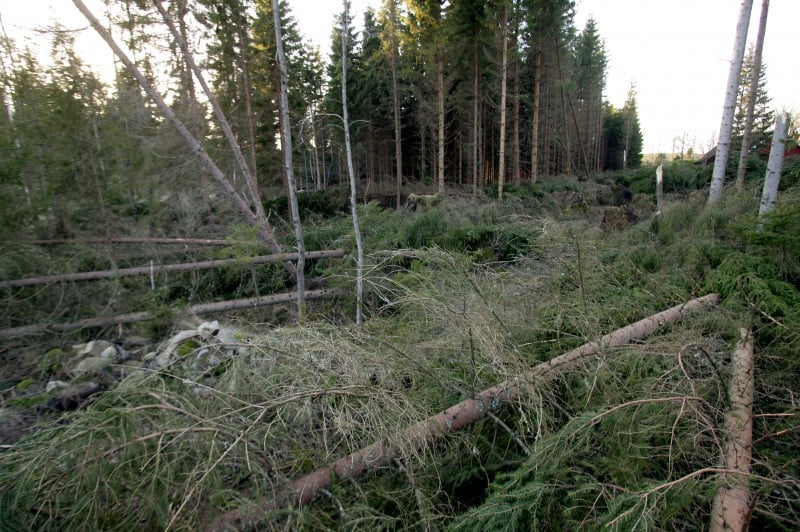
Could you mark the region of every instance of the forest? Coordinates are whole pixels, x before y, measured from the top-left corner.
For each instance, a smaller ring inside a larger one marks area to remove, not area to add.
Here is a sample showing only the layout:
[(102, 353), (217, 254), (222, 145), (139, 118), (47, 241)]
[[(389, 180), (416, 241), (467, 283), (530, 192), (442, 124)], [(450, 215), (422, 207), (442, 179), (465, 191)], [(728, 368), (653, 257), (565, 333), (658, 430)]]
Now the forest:
[(619, 107), (604, 99), (608, 61), (601, 29), (593, 19), (577, 28), (574, 0), (383, 0), (357, 30), (348, 0), (331, 25), (331, 54), (326, 58), (301, 32), (287, 0), (108, 0), (95, 12), (77, 0), (71, 2), (116, 56), (112, 74), (94, 71), (75, 49), (75, 33), (58, 24), (40, 31), (51, 51), (46, 59), (4, 35), (0, 39), (0, 298), (0, 528), (10, 530), (386, 529), (525, 530), (799, 529), (800, 525), (800, 431), (797, 389), (800, 378), (800, 168), (797, 119), (771, 107), (758, 43), (738, 55), (728, 137), (709, 153), (645, 159), (634, 84)]

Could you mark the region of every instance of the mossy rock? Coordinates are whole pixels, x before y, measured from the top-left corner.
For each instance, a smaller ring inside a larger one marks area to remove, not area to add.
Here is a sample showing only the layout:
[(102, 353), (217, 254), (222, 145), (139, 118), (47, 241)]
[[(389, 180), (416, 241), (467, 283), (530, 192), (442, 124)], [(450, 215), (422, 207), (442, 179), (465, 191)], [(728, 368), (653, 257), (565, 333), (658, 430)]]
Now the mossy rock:
[(59, 348), (54, 348), (49, 351), (41, 358), (36, 367), (36, 370), (39, 375), (52, 375), (61, 373), (73, 355)]

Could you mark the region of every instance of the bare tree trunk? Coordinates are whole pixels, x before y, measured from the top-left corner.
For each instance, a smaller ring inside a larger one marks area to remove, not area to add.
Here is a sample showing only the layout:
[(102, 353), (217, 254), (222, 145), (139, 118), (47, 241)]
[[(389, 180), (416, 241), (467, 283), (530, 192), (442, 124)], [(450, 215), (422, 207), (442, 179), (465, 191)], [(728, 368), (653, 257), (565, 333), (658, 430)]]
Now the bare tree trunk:
[(730, 148), (737, 93), (739, 82), (753, 0), (742, 0), (735, 38), (733, 54), (728, 77), (726, 94), (723, 109), (716, 155), (708, 199), (708, 206), (714, 205), (721, 197), (724, 184), (726, 170)]
[(513, 127), (512, 125), (511, 156), (512, 176), (514, 184), (519, 184), (521, 180), (520, 163), (520, 67), (518, 37), (518, 22), (515, 22), (515, 29), (512, 37), (514, 40), (514, 65), (513, 74), (512, 115)]
[(256, 528), (265, 512), (290, 505), (303, 506), (312, 502), (319, 492), (325, 489), (336, 479), (353, 479), (388, 465), (402, 450), (399, 444), (390, 442), (403, 442), (407, 449), (417, 449), (451, 432), (461, 429), (499, 409), (524, 393), (524, 388), (532, 382), (548, 379), (572, 369), (596, 354), (647, 336), (667, 325), (677, 322), (685, 316), (719, 303), (719, 295), (711, 294), (685, 303), (641, 320), (604, 336), (599, 341), (588, 343), (574, 350), (540, 364), (524, 374), (505, 381), (397, 433), (395, 437), (379, 440), (372, 444), (296, 480), (274, 499), (264, 499), (247, 507), (240, 508), (219, 516), (207, 527), (206, 531), (224, 531), (235, 525), (238, 529)]
[(444, 52), (440, 47), (438, 51), (437, 61), (438, 77), (438, 171), (438, 192), (443, 195), (445, 191), (445, 113), (444, 66)]
[(656, 187), (657, 215), (661, 215), (663, 212), (664, 201), (663, 192), (663, 166), (661, 163), (656, 170)]
[(785, 115), (779, 115), (776, 120), (772, 143), (759, 211), (760, 216), (774, 209), (777, 203), (777, 196), (785, 151), (785, 146), (787, 138), (787, 127), (789, 118)]
[(272, 0), (273, 18), (278, 61), (280, 73), (280, 94), (283, 129), (281, 136), (283, 156), (288, 187), (292, 219), (295, 233), (298, 257), (296, 278), (297, 294), (298, 320), (302, 321), (304, 314), (304, 295), (305, 285), (304, 276), (305, 256), (303, 230), (297, 200), (293, 166), (293, 150), (288, 102), (288, 75), (282, 40), (282, 33), (279, 0)]
[(389, 4), (389, 11), (391, 39), (391, 57), (392, 91), (394, 119), (395, 141), (396, 181), (395, 193), (396, 197), (396, 207), (399, 211), (401, 207), (401, 195), (403, 171), (402, 166), (403, 159), (402, 152), (402, 134), (400, 118), (399, 93), (398, 86), (398, 53), (397, 30), (396, 23), (397, 19), (396, 8), (396, 0), (388, 0)]
[(507, 100), (508, 51), (508, 11), (506, 3), (504, 1), (501, 14), (502, 24), (501, 36), (502, 42), (502, 62), (501, 85), (500, 122), (499, 154), (498, 175), (498, 198), (502, 202), (505, 182), (505, 152), (506, 130), (507, 112), (506, 108)]
[(531, 143), (531, 179), (532, 183), (536, 183), (539, 173), (539, 167), (538, 163), (539, 155), (539, 131), (540, 109), (541, 67), (541, 40), (539, 35), (537, 35), (535, 45), (534, 58), (534, 69), (533, 109)]
[(348, 0), (343, 0), (344, 12), (342, 19), (342, 31), (341, 35), (342, 47), (342, 87), (343, 125), (347, 157), (347, 163), (351, 192), (350, 196), (352, 216), (357, 247), (357, 264), (356, 287), (357, 298), (356, 319), (357, 325), (361, 325), (362, 319), (363, 291), (363, 251), (357, 209), (357, 195), (356, 183), (353, 166), (347, 99), (347, 65), (348, 61), (347, 50), (347, 24), (349, 4)]
[(763, 46), (769, 7), (769, 0), (763, 0), (756, 42), (754, 52), (753, 68), (751, 74), (752, 78), (749, 87), (749, 99), (747, 107), (738, 167), (737, 172), (736, 185), (739, 190), (743, 189), (744, 185), (747, 162), (750, 150), (750, 141), (752, 129), (759, 78), (761, 70)]
[(473, 195), (477, 195), (479, 179), (479, 144), (480, 140), (479, 129), (479, 74), (477, 41), (475, 45), (473, 60), (474, 64), (473, 81), (473, 128), (472, 151), (473, 183)]
[(730, 409), (725, 416), (724, 427), (726, 442), (723, 452), (722, 460), (724, 469), (737, 472), (724, 475), (726, 483), (718, 489), (712, 505), (710, 532), (723, 532), (727, 531), (740, 532), (747, 529), (750, 513), (749, 503), (751, 495), (748, 488), (752, 450), (752, 409), (754, 398), (754, 356), (751, 330), (742, 328), (740, 342), (732, 356), (732, 372), (728, 393)]

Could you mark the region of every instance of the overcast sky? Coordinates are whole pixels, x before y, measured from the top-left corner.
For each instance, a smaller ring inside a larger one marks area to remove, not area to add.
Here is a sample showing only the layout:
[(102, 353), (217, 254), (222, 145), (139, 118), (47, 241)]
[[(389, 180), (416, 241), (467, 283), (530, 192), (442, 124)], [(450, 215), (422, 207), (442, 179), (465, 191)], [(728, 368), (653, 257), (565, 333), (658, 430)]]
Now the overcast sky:
[[(725, 89), (740, 4), (740, 0), (577, 0), (576, 26), (581, 30), (590, 16), (595, 18), (609, 57), (609, 66), (606, 97), (615, 106), (623, 105), (630, 83), (636, 83), (645, 152), (673, 152), (675, 138), (685, 137), (686, 143), (699, 151), (708, 147), (719, 128)], [(800, 48), (797, 37), (800, 26), (800, 0), (771, 0), (764, 52), (767, 67), (768, 89), (775, 108), (800, 111)], [(0, 0), (0, 12), (7, 34), (33, 42), (38, 38), (31, 28), (47, 25), (56, 19), (68, 27), (83, 27), (87, 25), (70, 0)], [(327, 54), (334, 15), (342, 9), (340, 0), (289, 0), (302, 32)], [(88, 63), (97, 67), (110, 62), (111, 54), (103, 44), (87, 36), (78, 50)], [(380, 0), (351, 0), (357, 25), (361, 25), (361, 15), (368, 6), (380, 6)], [(750, 25), (750, 42), (754, 42), (762, 1), (755, 0)], [(100, 0), (83, 0), (98, 13), (102, 12)]]

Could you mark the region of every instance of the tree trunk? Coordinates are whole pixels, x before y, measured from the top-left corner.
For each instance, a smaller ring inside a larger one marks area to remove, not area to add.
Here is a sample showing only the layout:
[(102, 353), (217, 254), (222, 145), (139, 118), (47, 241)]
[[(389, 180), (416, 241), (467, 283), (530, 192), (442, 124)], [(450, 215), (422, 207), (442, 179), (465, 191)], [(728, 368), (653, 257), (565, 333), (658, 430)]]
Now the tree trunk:
[(502, 44), (502, 63), (501, 84), (500, 125), (498, 175), (498, 198), (502, 202), (505, 182), (505, 152), (506, 130), (507, 112), (506, 108), (507, 100), (508, 51), (508, 19), (507, 6), (504, 0), (501, 14), (502, 24), (501, 34)]
[(357, 264), (356, 287), (357, 296), (356, 319), (357, 326), (362, 324), (363, 284), (362, 276), (363, 268), (363, 251), (357, 209), (357, 191), (353, 165), (347, 100), (347, 24), (349, 4), (349, 0), (343, 0), (344, 12), (342, 19), (342, 31), (341, 35), (342, 47), (342, 87), (343, 125), (347, 158), (347, 163), (351, 194), (350, 199), (355, 238), (357, 246)]
[(657, 211), (656, 215), (662, 215), (663, 213), (664, 200), (663, 193), (663, 166), (661, 163), (656, 170), (656, 189)]
[(274, 27), (278, 61), (280, 72), (280, 87), (281, 113), (283, 117), (283, 130), (281, 135), (283, 156), (289, 191), (289, 196), (293, 226), (295, 233), (298, 257), (296, 279), (297, 293), (298, 320), (302, 321), (304, 314), (304, 292), (305, 286), (304, 277), (305, 255), (303, 231), (297, 200), (293, 166), (293, 150), (288, 102), (288, 75), (282, 40), (279, 4), (279, 0), (272, 0)]
[(473, 57), (474, 68), (473, 75), (473, 128), (472, 151), (473, 185), (473, 195), (477, 195), (479, 179), (479, 144), (480, 140), (479, 129), (479, 79), (478, 44), (476, 40)]
[(515, 184), (521, 183), (520, 138), (520, 67), (518, 40), (518, 29), (515, 25), (515, 31), (513, 36), (514, 42), (514, 65), (513, 74), (512, 115), (513, 127), (512, 125), (511, 155), (512, 177)]
[(749, 88), (749, 99), (747, 107), (738, 167), (737, 171), (736, 184), (737, 188), (741, 190), (744, 188), (744, 184), (747, 164), (750, 148), (750, 141), (754, 116), (756, 97), (758, 90), (758, 82), (761, 70), (763, 45), (769, 7), (769, 0), (763, 0), (756, 42), (754, 52), (753, 66)]
[(534, 58), (534, 68), (533, 109), (532, 125), (531, 144), (531, 182), (536, 184), (539, 174), (539, 167), (538, 163), (539, 157), (539, 131), (540, 109), (541, 67), (541, 38), (537, 34), (535, 45)]
[(398, 88), (398, 49), (396, 20), (396, 0), (389, 0), (389, 10), (391, 41), (391, 58), (392, 92), (394, 118), (395, 140), (396, 180), (395, 194), (396, 196), (396, 207), (399, 211), (401, 207), (401, 198), (402, 178), (403, 172), (402, 165), (403, 161), (402, 150), (402, 134), (400, 118), (399, 93)]
[(759, 211), (760, 216), (774, 209), (777, 203), (777, 196), (784, 156), (787, 137), (787, 129), (789, 117), (785, 115), (778, 115), (776, 122), (768, 164)]
[(444, 61), (444, 52), (440, 47), (437, 53), (438, 87), (438, 167), (437, 171), (438, 177), (438, 192), (443, 195), (445, 191), (445, 89), (444, 72), (445, 68)]
[(726, 94), (723, 109), (716, 155), (708, 199), (708, 206), (715, 205), (722, 195), (727, 164), (730, 148), (737, 93), (745, 48), (749, 23), (753, 0), (743, 0), (741, 4), (740, 13), (737, 25), (733, 54), (728, 77)]
[(718, 303), (720, 297), (714, 293), (677, 306), (639, 321), (602, 337), (599, 341), (588, 343), (574, 350), (538, 365), (523, 375), (505, 381), (399, 432), (393, 437), (380, 440), (372, 444), (296, 480), (275, 498), (262, 500), (249, 506), (233, 510), (216, 518), (205, 530), (210, 531), (223, 531), (231, 528), (246, 529), (257, 527), (265, 512), (290, 505), (303, 506), (313, 501), (317, 494), (328, 487), (336, 479), (353, 479), (386, 466), (401, 453), (401, 447), (394, 442), (404, 442), (407, 450), (418, 449), (424, 444), (432, 442), (446, 434), (463, 428), (508, 404), (520, 395), (528, 383), (549, 379), (576, 367), (594, 355), (645, 337), (665, 326), (676, 322), (688, 315)]
[[(92, 328), (145, 321), (155, 317), (149, 312), (137, 312), (102, 318), (91, 318), (68, 323), (44, 323), (10, 328), (0, 329), (0, 338), (11, 338), (27, 336), (47, 331), (54, 331), (63, 332), (87, 328)], [(258, 297), (192, 305), (183, 309), (182, 313), (187, 315), (229, 311), (281, 303), (289, 303), (297, 298), (296, 293), (291, 293), (274, 294)], [(335, 295), (339, 292), (335, 289), (322, 289), (305, 292), (305, 301), (315, 300)]]
[(730, 408), (724, 419), (724, 431), (726, 442), (723, 451), (722, 462), (725, 469), (736, 473), (724, 474), (726, 484), (719, 487), (712, 505), (710, 532), (732, 531), (737, 532), (747, 530), (750, 513), (749, 503), (750, 499), (749, 480), (752, 449), (752, 409), (754, 398), (754, 358), (752, 335), (750, 329), (742, 328), (740, 342), (732, 356), (732, 372), (728, 392)]

